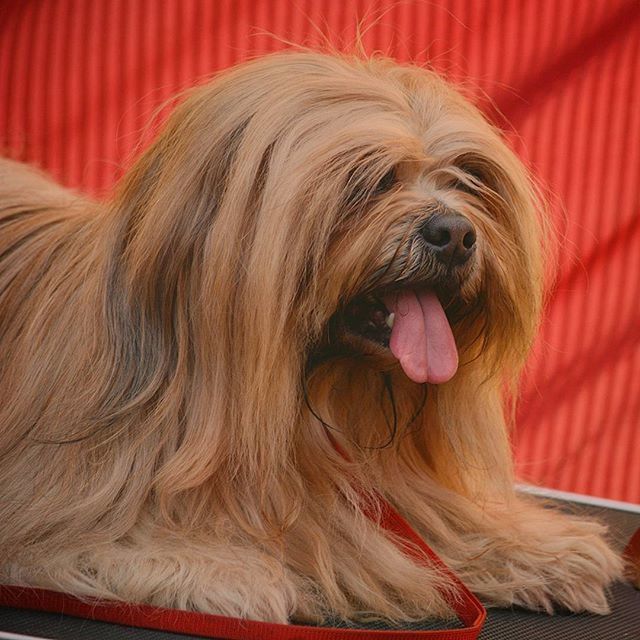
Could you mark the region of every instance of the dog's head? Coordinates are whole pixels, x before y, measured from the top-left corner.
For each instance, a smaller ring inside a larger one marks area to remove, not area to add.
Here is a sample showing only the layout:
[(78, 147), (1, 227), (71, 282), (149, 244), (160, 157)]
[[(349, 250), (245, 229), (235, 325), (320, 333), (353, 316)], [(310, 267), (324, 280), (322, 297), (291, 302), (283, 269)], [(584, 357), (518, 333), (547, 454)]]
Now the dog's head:
[[(189, 332), (189, 338), (166, 340), (193, 350), (192, 366), (204, 369), (216, 384), (238, 385), (227, 404), (238, 395), (252, 425), (279, 397), (301, 397), (304, 377), (345, 363), (374, 372), (390, 372), (404, 384), (445, 383), (468, 368), (481, 368), (486, 376), (516, 368), (522, 362), (535, 330), (541, 297), (540, 236), (533, 190), (524, 169), (496, 131), (465, 98), (433, 72), (380, 59), (365, 60), (308, 53), (282, 53), (254, 61), (227, 72), (209, 85), (198, 89), (177, 109), (165, 131), (126, 180), (120, 200), (126, 210), (124, 262), (136, 302), (153, 314), (160, 300), (173, 319), (157, 323)], [(278, 415), (296, 415), (292, 400)]]

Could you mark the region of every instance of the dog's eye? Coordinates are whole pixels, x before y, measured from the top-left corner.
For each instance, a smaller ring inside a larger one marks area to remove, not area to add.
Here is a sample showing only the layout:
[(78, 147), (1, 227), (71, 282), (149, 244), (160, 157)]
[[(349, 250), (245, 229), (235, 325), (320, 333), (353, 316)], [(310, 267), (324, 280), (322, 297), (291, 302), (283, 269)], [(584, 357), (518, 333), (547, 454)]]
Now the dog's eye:
[(394, 185), (396, 181), (396, 172), (395, 167), (392, 167), (383, 175), (376, 185), (372, 193), (373, 196), (378, 196), (383, 194), (390, 190)]
[(375, 185), (371, 188), (371, 182), (367, 181), (368, 176), (364, 173), (353, 173), (348, 181), (351, 186), (348, 192), (347, 203), (351, 206), (365, 204), (370, 198), (380, 196), (387, 192), (393, 187), (396, 182), (396, 172), (395, 167), (393, 167), (385, 172)]
[(477, 194), (477, 189), (473, 187), (473, 185), (469, 183), (464, 182), (460, 180), (456, 180), (454, 186), (454, 190), (473, 195)]
[[(478, 188), (484, 184), (484, 180), (481, 171), (475, 167), (461, 167), (462, 171), (471, 179), (469, 181), (455, 180), (454, 189), (466, 193), (474, 195), (478, 193)], [(477, 183), (478, 187), (473, 186)]]

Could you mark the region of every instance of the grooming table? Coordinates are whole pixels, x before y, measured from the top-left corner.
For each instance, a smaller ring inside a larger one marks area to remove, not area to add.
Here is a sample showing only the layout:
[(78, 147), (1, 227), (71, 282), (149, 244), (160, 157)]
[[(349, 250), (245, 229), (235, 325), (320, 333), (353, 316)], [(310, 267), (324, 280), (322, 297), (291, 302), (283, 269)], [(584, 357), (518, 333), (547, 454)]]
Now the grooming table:
[[(487, 619), (479, 640), (583, 640), (640, 640), (640, 592), (627, 583), (614, 584), (611, 597), (613, 613), (608, 616), (561, 613), (552, 616), (520, 610), (489, 609)], [(28, 639), (67, 640), (196, 640), (196, 636), (142, 629), (43, 612), (0, 607), (0, 640)], [(554, 499), (564, 508), (575, 513), (582, 513), (600, 518), (609, 524), (612, 537), (621, 550), (640, 525), (640, 506), (630, 505), (568, 494), (535, 490), (534, 492)], [(431, 624), (406, 626), (410, 630), (439, 628)], [(360, 628), (373, 630), (387, 628), (376, 623)]]

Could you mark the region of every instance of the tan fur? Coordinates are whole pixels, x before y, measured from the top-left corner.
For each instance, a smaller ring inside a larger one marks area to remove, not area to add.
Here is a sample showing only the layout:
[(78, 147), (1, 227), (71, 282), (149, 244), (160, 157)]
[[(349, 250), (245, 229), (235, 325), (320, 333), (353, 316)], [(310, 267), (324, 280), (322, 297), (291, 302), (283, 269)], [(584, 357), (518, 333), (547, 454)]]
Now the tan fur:
[[(35, 171), (7, 160), (0, 165), (0, 572), (1, 581), (274, 621), (374, 614), (397, 620), (447, 614), (435, 573), (410, 562), (362, 512), (356, 485), (384, 493), (479, 596), (498, 605), (518, 604), (551, 612), (555, 603), (575, 611), (608, 612), (605, 588), (620, 573), (620, 562), (603, 540), (603, 526), (553, 512), (515, 494), (503, 392), (512, 390), (537, 327), (542, 297), (542, 234), (534, 190), (521, 164), (474, 107), (432, 72), (383, 60), (306, 53), (281, 53), (237, 67), (191, 93), (106, 203), (94, 203), (61, 189)], [(478, 231), (478, 258), (459, 284), (463, 312), (453, 325), (462, 364), (447, 384), (425, 389), (409, 381), (384, 351), (327, 331), (342, 306), (378, 278), (410, 279), (418, 274), (414, 229), (434, 206), (446, 206), (467, 215)], [(391, 435), (382, 379), (392, 382), (399, 429)], [(395, 166), (398, 182), (387, 194), (372, 194), (370, 185)], [(348, 463), (331, 448), (327, 428), (353, 458)], [(345, 206), (345, 194), (361, 179), (357, 205)]]

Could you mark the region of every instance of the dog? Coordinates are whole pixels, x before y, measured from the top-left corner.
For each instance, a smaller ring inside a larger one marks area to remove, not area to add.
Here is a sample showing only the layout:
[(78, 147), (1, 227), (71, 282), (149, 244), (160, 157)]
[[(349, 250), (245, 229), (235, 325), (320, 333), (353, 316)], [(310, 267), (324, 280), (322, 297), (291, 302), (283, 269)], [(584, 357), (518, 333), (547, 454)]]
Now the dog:
[(491, 605), (607, 613), (607, 586), (621, 574), (621, 561), (606, 541), (603, 525), (559, 512), (515, 493), (507, 409), (538, 325), (543, 297), (545, 226), (538, 190), (522, 164), (472, 103), (434, 72), (384, 58), (290, 50), (247, 62), (194, 89), (176, 108), (162, 132), (118, 184), (113, 197), (99, 203), (62, 188), (37, 171), (7, 159), (0, 170), (0, 582), (56, 589), (83, 597), (99, 597), (278, 622), (371, 616), (397, 621), (452, 614), (441, 593), (444, 577), (406, 556), (377, 524), (364, 516), (364, 504), (383, 494), (477, 595)]

